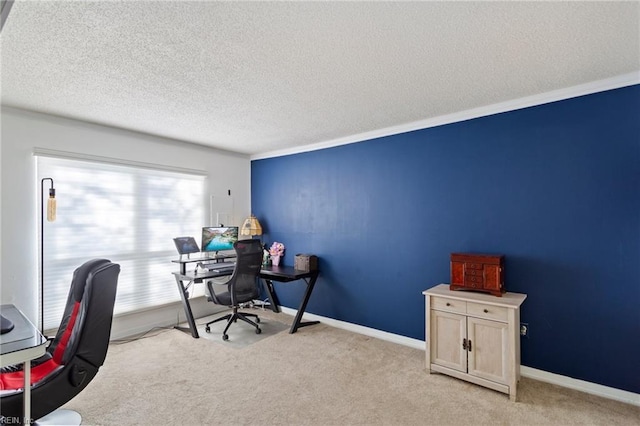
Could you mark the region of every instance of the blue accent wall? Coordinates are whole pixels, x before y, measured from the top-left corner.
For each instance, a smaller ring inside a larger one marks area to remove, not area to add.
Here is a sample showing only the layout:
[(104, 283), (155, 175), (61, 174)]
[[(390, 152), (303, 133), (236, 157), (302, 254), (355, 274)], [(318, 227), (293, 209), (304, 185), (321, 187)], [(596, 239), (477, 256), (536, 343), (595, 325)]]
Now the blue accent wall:
[[(522, 339), (522, 365), (625, 390), (640, 394), (640, 89), (637, 85), (548, 104), (327, 149), (252, 162), (252, 209), (265, 228), (264, 242), (282, 241), (286, 246), (285, 264), (292, 265), (295, 253), (313, 253), (320, 257), (321, 276), (308, 306), (308, 312), (417, 339), (425, 339), (423, 290), (449, 281), (449, 255), (453, 252), (501, 253), (506, 255), (505, 282), (508, 290), (529, 295), (521, 310), (521, 321), (529, 323), (530, 337)], [(303, 285), (275, 284), (281, 304), (297, 309), (303, 290)]]

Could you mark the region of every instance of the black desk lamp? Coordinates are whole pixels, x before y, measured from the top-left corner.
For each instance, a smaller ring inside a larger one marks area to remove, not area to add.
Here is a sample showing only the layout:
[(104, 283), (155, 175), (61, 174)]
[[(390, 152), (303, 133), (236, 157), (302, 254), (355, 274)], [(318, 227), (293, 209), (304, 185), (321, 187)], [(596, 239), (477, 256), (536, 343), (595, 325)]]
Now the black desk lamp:
[(52, 178), (43, 178), (41, 181), (40, 196), (41, 212), (40, 235), (40, 330), (44, 335), (44, 204), (43, 200), (44, 190), (44, 181), (50, 181), (49, 196), (47, 202), (47, 207), (46, 211), (47, 221), (52, 222), (56, 220), (56, 204), (54, 182)]

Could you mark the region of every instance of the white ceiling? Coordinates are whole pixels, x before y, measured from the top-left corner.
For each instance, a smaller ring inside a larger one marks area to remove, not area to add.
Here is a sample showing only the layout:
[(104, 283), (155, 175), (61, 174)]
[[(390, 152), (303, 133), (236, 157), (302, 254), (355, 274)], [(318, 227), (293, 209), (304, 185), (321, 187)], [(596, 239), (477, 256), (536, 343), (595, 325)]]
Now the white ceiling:
[(254, 155), (324, 142), (539, 94), (640, 71), (640, 2), (330, 2), (40, 1), (15, 0), (2, 33), (2, 105), (59, 115)]

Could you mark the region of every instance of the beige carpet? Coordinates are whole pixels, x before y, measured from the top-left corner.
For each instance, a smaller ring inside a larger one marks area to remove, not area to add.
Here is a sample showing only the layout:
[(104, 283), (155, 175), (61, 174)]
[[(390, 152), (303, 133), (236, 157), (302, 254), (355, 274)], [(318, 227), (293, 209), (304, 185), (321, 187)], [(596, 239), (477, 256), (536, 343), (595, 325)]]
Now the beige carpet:
[[(491, 424), (496, 425), (640, 425), (640, 408), (525, 378), (520, 381), (517, 403), (511, 403), (506, 395), (446, 376), (426, 373), (422, 351), (319, 324), (301, 329), (291, 336), (286, 329), (238, 348), (203, 339), (195, 339), (177, 330), (160, 331), (157, 335), (124, 344), (111, 345), (105, 364), (90, 385), (65, 407), (81, 412), (84, 425), (439, 425)], [(293, 317), (259, 310), (264, 321), (291, 323)]]

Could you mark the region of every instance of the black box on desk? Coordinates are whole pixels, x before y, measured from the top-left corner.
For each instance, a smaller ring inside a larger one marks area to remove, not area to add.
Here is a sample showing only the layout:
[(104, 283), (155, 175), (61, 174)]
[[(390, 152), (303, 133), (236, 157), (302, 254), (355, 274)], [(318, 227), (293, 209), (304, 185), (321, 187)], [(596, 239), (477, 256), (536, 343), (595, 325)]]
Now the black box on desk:
[(316, 255), (304, 254), (296, 254), (294, 261), (294, 269), (299, 270), (308, 271), (317, 270), (318, 266), (318, 258)]

